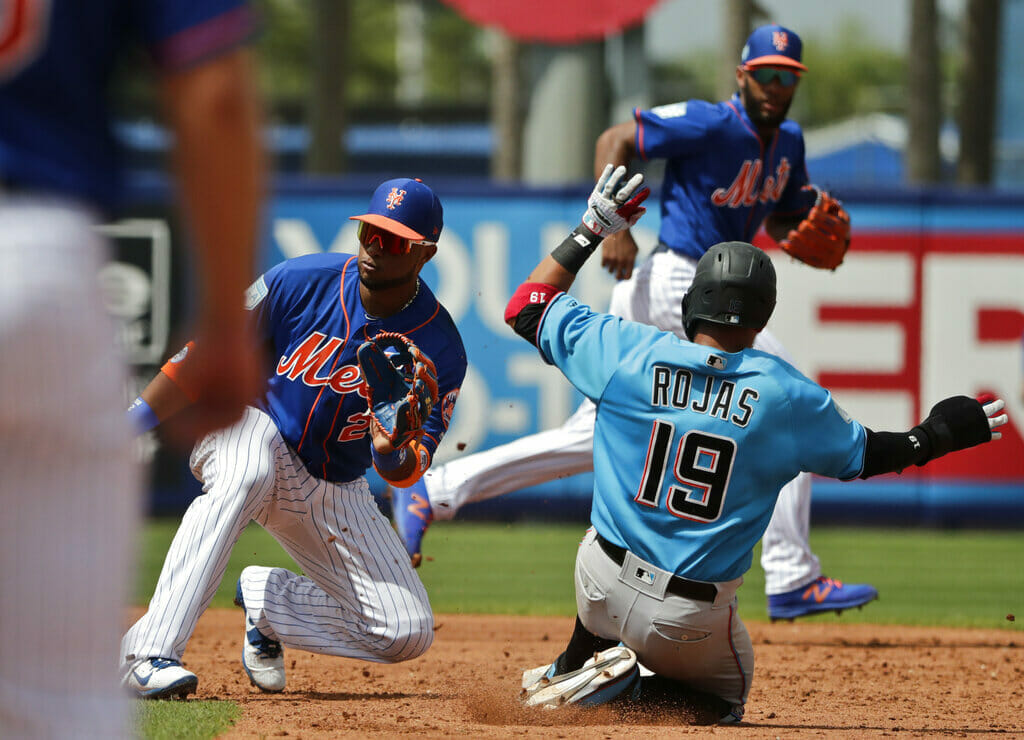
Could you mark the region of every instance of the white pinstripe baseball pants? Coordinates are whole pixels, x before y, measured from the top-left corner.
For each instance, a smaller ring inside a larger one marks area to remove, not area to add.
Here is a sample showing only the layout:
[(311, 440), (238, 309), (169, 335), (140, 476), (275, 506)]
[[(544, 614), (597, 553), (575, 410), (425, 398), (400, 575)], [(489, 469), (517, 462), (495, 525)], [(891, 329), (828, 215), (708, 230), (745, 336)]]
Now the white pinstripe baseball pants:
[(237, 424), (204, 437), (192, 452), (191, 465), (205, 492), (191, 503), (170, 547), (147, 613), (124, 635), (121, 654), (128, 668), (133, 658), (162, 657), (180, 660), (201, 614), (207, 608), (223, 576), (231, 550), (246, 525), (254, 519), (275, 537), (307, 575), (299, 575), (283, 568), (248, 567), (242, 586), (247, 612), (262, 633), (287, 647), (377, 662), (397, 662), (420, 656), (433, 640), (433, 617), (427, 595), (388, 519), (380, 513), (364, 478), (340, 485), (312, 477), (283, 440), (269, 415), (250, 407)]
[(67, 201), (0, 194), (0, 419), (0, 635), (0, 738), (118, 738), (130, 735), (131, 704), (118, 684), (116, 651), (135, 562), (135, 542), (141, 511), (138, 471), (131, 458), (130, 431), (125, 412), (123, 364), (114, 347), (114, 332), (95, 279), (106, 254), (89, 213)]
[[(451, 519), (462, 505), (491, 498), (558, 478), (592, 471), (593, 428), (596, 414), (595, 404), (586, 399), (561, 427), (521, 438), (510, 443), (456, 459), (428, 471), (424, 480), (436, 519)], [(811, 476), (802, 472), (780, 491), (772, 518), (762, 540), (762, 566), (765, 572), (767, 594), (784, 593), (817, 579), (821, 574), (820, 562), (811, 549), (808, 541), (811, 497)], [(697, 260), (667, 251), (656, 251), (636, 269), (630, 279), (615, 283), (609, 313), (684, 336), (681, 313), (681, 301), (693, 280)], [(769, 330), (758, 335), (754, 348), (774, 354), (793, 364), (792, 358)]]

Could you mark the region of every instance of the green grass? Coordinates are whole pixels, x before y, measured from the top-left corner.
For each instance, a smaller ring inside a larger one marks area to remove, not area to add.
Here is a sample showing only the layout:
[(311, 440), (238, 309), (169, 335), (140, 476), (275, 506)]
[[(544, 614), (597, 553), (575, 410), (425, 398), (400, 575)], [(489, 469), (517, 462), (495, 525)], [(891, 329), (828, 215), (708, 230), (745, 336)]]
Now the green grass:
[(137, 719), (140, 735), (148, 740), (205, 740), (216, 736), (230, 727), (240, 714), (239, 706), (233, 702), (215, 701), (140, 701), (136, 703)]
[[(880, 591), (880, 600), (861, 611), (845, 612), (843, 622), (984, 627), (1019, 629), (1024, 622), (1024, 571), (1019, 567), (1024, 554), (1024, 534), (1011, 531), (956, 531), (900, 529), (854, 529), (814, 527), (810, 540), (828, 575), (849, 581), (873, 583)], [(426, 560), (418, 572), (428, 589), (433, 609), (439, 613), (571, 615), (575, 612), (571, 569), (584, 526), (559, 524), (505, 524), (454, 521), (434, 523), (423, 543)], [(236, 578), (245, 565), (256, 564), (297, 568), (272, 537), (256, 525), (249, 525), (236, 547), (212, 606), (231, 606)], [(156, 519), (147, 528), (137, 593), (137, 603), (145, 603), (153, 589), (161, 561), (176, 527), (176, 522)], [(767, 620), (758, 548), (740, 595), (740, 614), (747, 620)], [(813, 619), (826, 621), (838, 619), (831, 613)], [(1021, 622), (1007, 622), (1007, 613), (1020, 617)]]

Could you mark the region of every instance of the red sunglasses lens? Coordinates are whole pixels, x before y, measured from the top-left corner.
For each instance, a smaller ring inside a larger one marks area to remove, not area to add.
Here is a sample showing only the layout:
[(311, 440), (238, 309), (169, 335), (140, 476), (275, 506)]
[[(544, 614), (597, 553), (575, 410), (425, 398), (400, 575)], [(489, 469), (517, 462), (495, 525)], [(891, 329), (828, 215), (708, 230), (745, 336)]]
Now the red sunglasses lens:
[(407, 254), (410, 250), (410, 242), (406, 239), (368, 223), (360, 221), (357, 234), (358, 239), (363, 246), (368, 248), (376, 242), (383, 252), (394, 255), (400, 255)]

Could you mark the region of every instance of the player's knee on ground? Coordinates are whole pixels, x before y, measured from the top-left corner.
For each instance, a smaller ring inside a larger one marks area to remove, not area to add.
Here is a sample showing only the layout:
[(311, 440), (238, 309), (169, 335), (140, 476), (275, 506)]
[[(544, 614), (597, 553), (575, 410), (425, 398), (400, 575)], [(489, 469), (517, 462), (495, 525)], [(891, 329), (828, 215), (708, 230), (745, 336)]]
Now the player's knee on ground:
[(378, 644), (377, 656), (381, 662), (395, 663), (413, 659), (423, 655), (433, 642), (434, 622), (432, 613), (428, 611), (426, 613), (413, 615), (407, 614), (389, 615), (389, 621), (380, 631), (374, 630), (380, 637)]

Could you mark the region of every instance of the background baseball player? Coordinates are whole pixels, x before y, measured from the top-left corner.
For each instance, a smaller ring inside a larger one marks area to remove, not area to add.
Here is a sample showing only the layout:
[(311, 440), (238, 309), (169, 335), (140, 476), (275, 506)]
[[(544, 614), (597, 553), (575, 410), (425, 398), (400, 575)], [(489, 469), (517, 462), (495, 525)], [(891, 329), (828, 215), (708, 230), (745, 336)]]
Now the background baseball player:
[[(184, 695), (196, 689), (197, 677), (179, 663), (200, 615), (208, 606), (222, 578), (233, 545), (251, 519), (267, 529), (304, 570), (304, 577), (282, 568), (247, 566), (239, 579), (237, 601), (245, 610), (243, 665), (253, 684), (265, 691), (281, 691), (286, 683), (282, 646), (379, 662), (397, 662), (419, 656), (432, 644), (433, 618), (427, 596), (387, 518), (380, 514), (363, 474), (371, 463), (385, 479), (408, 485), (424, 472), (446, 430), (466, 369), (465, 349), (449, 315), (418, 277), (422, 266), (435, 255), (442, 226), (442, 205), (430, 188), (416, 179), (386, 180), (373, 194), (368, 212), (359, 217), (359, 257), (333, 253), (294, 258), (272, 268), (252, 285), (247, 298), (256, 330), (275, 362), (268, 370), (265, 389), (236, 424), (206, 436), (194, 448), (190, 464), (204, 491), (190, 506), (171, 545), (147, 612), (124, 636), (121, 653), (128, 686), (146, 698)], [(378, 372), (384, 359), (368, 341), (387, 331), (403, 334), (435, 364), (413, 353), (411, 405), (389, 420), (377, 405), (387, 406), (389, 379), (368, 376), (366, 366)], [(136, 404), (162, 421), (187, 403), (191, 368), (187, 350), (167, 363)], [(407, 434), (403, 440), (385, 433), (391, 422)], [(432, 382), (429, 400), (421, 391)]]
[(592, 524), (577, 554), (575, 576), (578, 621), (566, 649), (552, 664), (525, 671), (522, 692), (527, 704), (556, 707), (566, 703), (597, 704), (622, 695), (643, 697), (638, 661), (682, 692), (692, 689), (718, 697), (722, 722), (741, 721), (753, 674), (753, 652), (749, 636), (737, 613), (736, 590), (751, 562), (753, 548), (767, 528), (779, 489), (800, 470), (846, 480), (897, 471), (1001, 436), (991, 430), (1008, 421), (1000, 399), (986, 405), (961, 395), (938, 402), (924, 422), (905, 433), (873, 432), (849, 417), (826, 391), (777, 356), (751, 348), (777, 304), (775, 270), (767, 254), (745, 242), (716, 244), (699, 259), (690, 289), (678, 309), (692, 343), (661, 329), (594, 312), (565, 293), (603, 236), (620, 230), (643, 214), (639, 175), (625, 182), (625, 168), (608, 166), (591, 195), (581, 226), (536, 267), (510, 300), (504, 318), (596, 406)]
[[(686, 336), (677, 308), (692, 279), (697, 259), (713, 244), (733, 240), (750, 241), (761, 225), (792, 255), (817, 267), (834, 268), (841, 263), (849, 242), (849, 218), (833, 198), (809, 184), (805, 166), (803, 135), (796, 123), (785, 118), (803, 70), (801, 41), (793, 31), (774, 24), (757, 28), (748, 39), (735, 74), (739, 90), (730, 100), (715, 104), (694, 100), (636, 112), (635, 120), (614, 126), (602, 133), (595, 151), (595, 178), (607, 162), (625, 166), (635, 156), (665, 159), (659, 244), (652, 255), (633, 275), (637, 247), (628, 229), (603, 243), (602, 264), (623, 281), (615, 286), (609, 311), (614, 314)], [(418, 562), (421, 538), (432, 517), (448, 519), (466, 502), (482, 500), (557, 478), (592, 470), (594, 406), (586, 400), (563, 426), (440, 465), (412, 489), (392, 492), (395, 521), (411, 556)], [(809, 543), (811, 477), (802, 473), (784, 487), (763, 542), (762, 560), (771, 618), (788, 618), (861, 606), (878, 596), (873, 586), (847, 583), (825, 577)], [(757, 347), (792, 361), (788, 354), (769, 331), (757, 337)]]
[(140, 44), (149, 54), (176, 149), (180, 187), (204, 285), (196, 330), (206, 349), (196, 383), (195, 428), (208, 430), (237, 419), (257, 380), (255, 362), (237, 350), (245, 341), (242, 295), (251, 278), (263, 180), (257, 100), (251, 59), (243, 44), (253, 33), (255, 21), (242, 0), (121, 0), (116, 1), (22, 0), (0, 3), (0, 272), (0, 465), (3, 532), (0, 541), (0, 619), (6, 641), (0, 661), (0, 738), (128, 737), (131, 707), (118, 684), (115, 656), (132, 577), (141, 508), (137, 472), (131, 462), (129, 427), (124, 418), (124, 366), (114, 351), (114, 334), (97, 288), (96, 274), (106, 258), (106, 246), (94, 230), (95, 222), (116, 215), (122, 205), (121, 166), (112, 131), (110, 88), (115, 61)]

